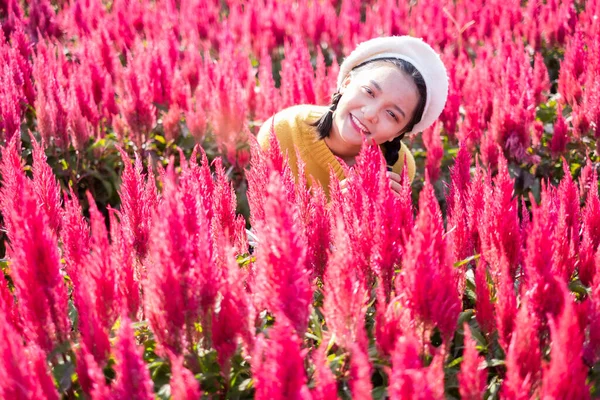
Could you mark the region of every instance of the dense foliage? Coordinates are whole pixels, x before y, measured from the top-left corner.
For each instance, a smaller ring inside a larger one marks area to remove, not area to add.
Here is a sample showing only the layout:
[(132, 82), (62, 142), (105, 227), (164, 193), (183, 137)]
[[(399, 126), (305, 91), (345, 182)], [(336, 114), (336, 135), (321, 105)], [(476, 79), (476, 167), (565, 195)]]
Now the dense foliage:
[[(136, 0), (7, 1), (0, 3), (0, 21), (4, 37), (0, 45), (0, 195), (2, 272), (0, 279), (0, 399), (166, 399), (229, 398), (294, 399), (369, 398), (418, 399), (584, 399), (600, 395), (600, 206), (597, 169), (600, 153), (600, 1), (300, 0), (296, 1)], [(253, 134), (266, 118), (286, 106), (302, 103), (327, 104), (335, 85), (339, 63), (359, 42), (382, 34), (421, 36), (442, 54), (451, 82), (448, 102), (438, 124), (407, 141), (418, 162), (419, 175), (412, 185), (404, 178), (400, 196), (391, 192), (382, 156), (376, 147), (365, 145), (355, 167), (347, 169), (348, 191), (332, 185), (329, 199), (322, 190), (306, 191), (302, 177), (297, 184), (275, 141), (267, 153), (258, 150)]]

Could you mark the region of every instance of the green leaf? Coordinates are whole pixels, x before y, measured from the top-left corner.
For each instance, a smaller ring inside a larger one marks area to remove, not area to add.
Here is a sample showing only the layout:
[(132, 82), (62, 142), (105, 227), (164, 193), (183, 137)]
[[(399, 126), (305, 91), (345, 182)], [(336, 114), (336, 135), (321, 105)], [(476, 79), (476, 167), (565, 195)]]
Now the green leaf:
[(67, 361), (62, 363), (57, 364), (52, 368), (52, 372), (56, 382), (57, 382), (59, 391), (63, 392), (68, 390), (72, 384), (72, 376), (75, 372), (75, 366), (73, 362), (68, 358)]
[(475, 254), (475, 255), (468, 257), (460, 261), (456, 261), (458, 262), (454, 263), (454, 267), (457, 268), (469, 263), (472, 261), (477, 260), (479, 259), (481, 255), (479, 254)]

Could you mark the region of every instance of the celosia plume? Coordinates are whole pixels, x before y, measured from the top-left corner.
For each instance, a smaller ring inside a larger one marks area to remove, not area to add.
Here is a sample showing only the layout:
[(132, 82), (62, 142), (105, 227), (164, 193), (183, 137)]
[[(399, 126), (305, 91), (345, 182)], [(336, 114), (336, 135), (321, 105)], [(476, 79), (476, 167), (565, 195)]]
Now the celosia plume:
[(573, 300), (565, 284), (560, 282), (558, 289), (554, 294), (563, 298), (564, 307), (558, 317), (551, 317), (549, 321), (551, 340), (550, 362), (544, 366), (541, 398), (590, 399), (590, 391), (586, 382), (588, 369), (583, 362), (583, 351), (584, 335), (580, 328), (574, 308)]
[(335, 378), (331, 370), (327, 357), (325, 345), (322, 343), (320, 347), (314, 351), (312, 359), (315, 369), (312, 379), (314, 383), (314, 387), (311, 391), (312, 400), (327, 400), (337, 398), (337, 386)]
[(456, 159), (455, 164), (451, 169), (451, 184), (447, 198), (448, 220), (447, 226), (452, 242), (453, 258), (456, 262), (462, 260), (473, 254), (472, 234), (469, 229), (468, 220), (468, 212), (467, 203), (470, 195), (470, 166), (471, 160), (467, 148), (463, 145), (459, 150)]
[(19, 313), (23, 319), (24, 335), (31, 341), (48, 353), (58, 344), (68, 339), (70, 328), (67, 315), (68, 303), (67, 289), (60, 270), (60, 259), (56, 237), (50, 227), (46, 213), (38, 204), (34, 189), (34, 183), (26, 177), (20, 167), (20, 158), (16, 150), (17, 139), (7, 149), (3, 149), (3, 173), (3, 186), (0, 192), (0, 200), (1, 210), (7, 224), (10, 243), (6, 252), (11, 261), (11, 274), (15, 287), (15, 294), (18, 300)]
[(143, 167), (140, 158), (136, 155), (135, 163), (133, 167), (130, 158), (124, 150), (118, 147), (124, 165), (124, 169), (121, 178), (122, 183), (119, 192), (121, 203), (121, 207), (122, 225), (125, 239), (131, 242), (135, 250), (135, 254), (139, 260), (143, 260), (147, 254), (150, 229), (153, 213), (157, 203), (157, 197), (154, 176), (150, 168), (148, 174), (143, 174)]
[(272, 172), (267, 183), (266, 198), (263, 199), (264, 203), (265, 219), (257, 223), (257, 229), (260, 239), (260, 246), (256, 249), (257, 259), (254, 267), (256, 271), (256, 285), (254, 291), (254, 295), (260, 305), (265, 307), (276, 316), (281, 315), (290, 321), (300, 336), (305, 331), (308, 321), (309, 309), (312, 298), (312, 289), (310, 279), (310, 274), (305, 265), (306, 249), (306, 240), (299, 225), (299, 216), (296, 207), (288, 202), (282, 180), (276, 172)]
[(114, 349), (115, 365), (115, 369), (116, 377), (112, 387), (112, 395), (115, 400), (125, 400), (129, 399), (152, 400), (155, 398), (153, 391), (153, 385), (148, 368), (143, 358), (143, 351), (142, 347), (137, 345), (131, 321), (126, 317), (122, 317), (120, 321), (120, 325)]
[(184, 367), (183, 357), (179, 357), (172, 355), (170, 355), (172, 376), (170, 384), (171, 388), (171, 393), (173, 399), (190, 400), (195, 400), (202, 397), (199, 384), (190, 370)]
[(430, 180), (426, 178), (425, 185), (420, 195), (419, 204), (419, 212), (415, 226), (407, 245), (403, 261), (403, 268), (400, 274), (396, 279), (396, 291), (400, 295), (413, 316), (426, 332), (437, 326), (441, 332), (444, 339), (448, 341), (454, 330), (457, 318), (461, 307), (458, 289), (458, 276), (452, 265), (446, 249), (446, 240), (443, 236), (444, 231), (441, 213)]
[(357, 262), (356, 250), (354, 250), (342, 223), (339, 218), (334, 228), (332, 245), (334, 250), (329, 256), (328, 263), (323, 280), (324, 291), (323, 310), (328, 329), (331, 335), (335, 335), (337, 343), (348, 349), (356, 341), (364, 327), (364, 318), (368, 295), (365, 279), (360, 269), (356, 268)]
[(213, 345), (217, 351), (218, 359), (223, 374), (227, 377), (230, 367), (230, 359), (237, 350), (239, 341), (242, 340), (247, 350), (251, 350), (254, 340), (252, 320), (254, 313), (249, 295), (244, 286), (243, 274), (235, 259), (235, 256), (229, 244), (222, 236), (218, 242), (219, 253), (217, 261), (218, 266), (222, 271), (219, 285), (220, 301), (217, 308), (218, 312), (213, 313), (212, 330)]
[(465, 323), (464, 330), (464, 349), (460, 372), (458, 378), (460, 385), (459, 389), (461, 395), (461, 399), (468, 400), (478, 400), (482, 398), (486, 388), (486, 370), (481, 368), (481, 364), (484, 358), (480, 356), (476, 347), (476, 343), (469, 326)]
[(265, 399), (274, 400), (310, 400), (310, 393), (306, 383), (306, 374), (304, 370), (304, 351), (300, 349), (301, 342), (294, 329), (285, 316), (281, 316), (275, 323), (268, 333), (268, 339), (262, 335), (257, 338), (256, 345), (252, 357), (252, 371), (256, 386), (255, 398), (259, 400)]
[(475, 270), (475, 278), (476, 310), (475, 317), (481, 329), (485, 334), (490, 335), (495, 328), (494, 306), (491, 301), (490, 285), (488, 284), (487, 271), (487, 264), (483, 258), (481, 258)]
[(0, 398), (7, 399), (39, 399), (58, 400), (59, 396), (48, 369), (46, 361), (46, 354), (34, 344), (25, 345), (22, 337), (16, 329), (12, 326), (4, 309), (0, 308), (0, 379), (2, 383), (0, 387)]
[(195, 325), (201, 317), (207, 315), (213, 305), (217, 289), (213, 282), (219, 275), (214, 265), (210, 235), (210, 212), (203, 205), (205, 195), (202, 188), (206, 181), (201, 172), (209, 166), (199, 167), (193, 156), (189, 167), (183, 158), (181, 159), (183, 170), (178, 183), (172, 162), (169, 166), (163, 178), (163, 192), (161, 202), (153, 219), (153, 224), (151, 228), (147, 274), (144, 286), (145, 311), (152, 329), (160, 346), (159, 351), (168, 350), (179, 356), (185, 349), (191, 349), (197, 336)]
[(416, 339), (409, 335), (398, 337), (392, 356), (392, 368), (389, 374), (390, 378), (389, 397), (394, 400), (409, 400), (413, 399), (426, 400), (433, 400), (435, 397), (427, 382), (427, 372), (422, 363), (419, 350), (421, 347)]
[(540, 345), (538, 334), (540, 326), (535, 313), (531, 306), (529, 300), (526, 296), (522, 301), (519, 311), (517, 312), (514, 331), (512, 334), (506, 357), (506, 366), (507, 370), (502, 389), (502, 393), (505, 398), (517, 400), (522, 399), (530, 399), (533, 393), (539, 385), (539, 380), (541, 377), (541, 362), (542, 356), (540, 350)]

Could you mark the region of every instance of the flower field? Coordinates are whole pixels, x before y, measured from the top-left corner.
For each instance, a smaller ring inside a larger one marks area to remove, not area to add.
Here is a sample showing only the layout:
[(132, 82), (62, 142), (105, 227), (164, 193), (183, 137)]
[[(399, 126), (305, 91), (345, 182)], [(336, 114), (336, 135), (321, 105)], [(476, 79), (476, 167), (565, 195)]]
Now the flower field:
[[(600, 398), (600, 199), (597, 187), (600, 156), (600, 0), (454, 0), (246, 0), (8, 0), (1, 3), (0, 138), (0, 399), (570, 399)], [(405, 175), (400, 196), (391, 191), (382, 154), (376, 146), (364, 146), (355, 167), (347, 170), (348, 191), (333, 182), (328, 199), (322, 189), (304, 190), (303, 173), (297, 184), (275, 141), (262, 153), (254, 137), (262, 122), (279, 110), (295, 104), (329, 104), (341, 61), (358, 43), (377, 36), (406, 34), (422, 38), (440, 52), (449, 72), (450, 90), (444, 113), (432, 128), (405, 141), (417, 160), (417, 177), (411, 185)]]

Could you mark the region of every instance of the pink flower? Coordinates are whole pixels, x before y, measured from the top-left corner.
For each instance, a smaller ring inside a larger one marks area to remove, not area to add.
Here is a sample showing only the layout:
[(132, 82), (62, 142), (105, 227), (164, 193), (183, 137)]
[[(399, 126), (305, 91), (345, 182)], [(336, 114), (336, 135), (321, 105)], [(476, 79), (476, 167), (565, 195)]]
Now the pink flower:
[[(212, 180), (207, 162), (201, 167), (196, 163), (194, 151), (189, 166), (181, 153), (180, 163), (182, 171), (178, 181), (172, 161), (162, 178), (163, 192), (161, 206), (157, 208), (151, 229), (147, 273), (144, 289), (145, 308), (150, 325), (156, 336), (160, 351), (169, 350), (178, 355), (186, 349), (191, 349), (197, 338), (195, 323), (206, 323), (206, 319), (213, 307), (217, 292), (217, 286), (213, 283), (219, 280), (220, 271), (214, 267), (213, 243), (210, 229), (212, 214)], [(203, 334), (210, 335), (210, 330), (206, 329)]]
[(171, 380), (171, 394), (174, 399), (193, 400), (201, 398), (201, 392), (199, 383), (194, 376), (194, 375), (190, 370), (185, 368), (183, 364), (183, 357), (178, 357), (171, 354), (170, 358), (172, 375)]
[(590, 390), (586, 383), (588, 368), (582, 363), (584, 335), (580, 328), (572, 298), (565, 284), (560, 282), (558, 289), (554, 294), (562, 297), (564, 304), (562, 312), (556, 317), (550, 317), (549, 323), (552, 342), (551, 343), (550, 361), (544, 367), (541, 398), (590, 399)]
[(33, 135), (30, 135), (33, 149), (33, 184), (36, 195), (40, 202), (42, 209), (46, 212), (50, 226), (54, 233), (58, 234), (61, 224), (62, 215), (61, 200), (61, 189), (51, 168), (48, 164), (44, 150), (44, 142), (38, 144)]
[(539, 322), (526, 294), (516, 317), (515, 326), (507, 352), (506, 359), (506, 365), (507, 369), (506, 376), (502, 389), (502, 393), (505, 398), (514, 400), (521, 399), (523, 400), (530, 399), (533, 393), (537, 388), (541, 374), (541, 356), (539, 338), (538, 338), (540, 326)]
[[(586, 202), (585, 207), (582, 213), (582, 224), (583, 236), (580, 248), (579, 257), (579, 276), (582, 282), (587, 285), (591, 284), (597, 271), (594, 262), (594, 257), (600, 243), (600, 200), (596, 189), (597, 181), (597, 175), (594, 169), (591, 175), (591, 190), (587, 190)], [(582, 183), (582, 191), (585, 190), (583, 182)]]
[[(506, 159), (501, 155), (498, 160), (498, 173), (494, 179), (494, 186), (492, 186), (491, 173), (488, 173), (483, 190), (483, 196), (484, 206), (478, 227), (481, 240), (482, 253), (487, 261), (500, 260), (503, 253), (510, 268), (510, 273), (513, 278), (520, 256), (521, 246), (520, 226), (517, 201), (513, 196), (514, 183), (509, 174)], [(491, 263), (492, 274), (496, 274), (495, 263)]]
[(257, 400), (267, 399), (274, 400), (297, 400), (310, 399), (310, 393), (306, 385), (306, 374), (304, 370), (304, 359), (305, 351), (300, 349), (301, 341), (292, 326), (285, 317), (278, 319), (275, 324), (269, 331), (269, 339), (261, 334), (257, 339), (252, 358), (252, 371), (256, 388), (255, 396)]
[(242, 254), (247, 252), (245, 221), (242, 215), (236, 215), (236, 195), (231, 182), (226, 174), (222, 164), (222, 158), (216, 158), (214, 162), (214, 168), (216, 173), (216, 177), (214, 187), (214, 208), (213, 229), (215, 233), (222, 234), (227, 238), (229, 243), (234, 246), (238, 254)]
[(365, 279), (360, 269), (356, 268), (358, 257), (345, 229), (338, 217), (333, 234), (333, 246), (335, 250), (329, 256), (328, 263), (323, 280), (324, 292), (323, 311), (329, 332), (336, 337), (337, 343), (348, 349), (358, 339), (359, 331), (363, 330), (368, 294)]
[(307, 248), (305, 265), (313, 277), (323, 277), (328, 257), (328, 253), (331, 242), (331, 237), (330, 214), (324, 189), (319, 185), (315, 185), (308, 189), (307, 187), (305, 171), (305, 164), (302, 160), (299, 154), (295, 157), (298, 161), (298, 177), (296, 183), (297, 189), (295, 199), (307, 244)]
[(475, 270), (475, 283), (476, 287), (475, 291), (477, 300), (475, 317), (480, 326), (482, 331), (486, 334), (490, 336), (495, 328), (494, 306), (491, 302), (491, 295), (487, 277), (487, 263), (481, 258)]
[(415, 226), (407, 245), (403, 260), (403, 268), (400, 274), (396, 279), (396, 291), (400, 295), (413, 316), (425, 331), (437, 326), (441, 332), (446, 343), (452, 336), (461, 306), (458, 290), (458, 276), (452, 265), (447, 253), (441, 212), (432, 187), (428, 177), (426, 177), (425, 185), (420, 195), (419, 204), (419, 212)]
[[(0, 192), (1, 211), (7, 223), (10, 244), (7, 253), (11, 261), (11, 274), (15, 287), (15, 291), (26, 337), (48, 353), (52, 351), (54, 346), (68, 339), (70, 328), (67, 315), (68, 303), (67, 290), (60, 269), (60, 259), (56, 238), (48, 223), (47, 215), (37, 204), (37, 200), (33, 187), (33, 182), (25, 177), (23, 172), (18, 170), (19, 162), (12, 144), (9, 149), (3, 151), (3, 165), (8, 165), (5, 184)], [(15, 198), (7, 199), (20, 184), (22, 192)], [(10, 165), (11, 159), (18, 164)]]
[(4, 309), (0, 307), (0, 382), (0, 398), (7, 399), (39, 399), (58, 400), (59, 396), (47, 367), (46, 360), (46, 354), (33, 344), (26, 347), (22, 337), (11, 323), (9, 317)]
[(455, 164), (451, 169), (451, 183), (449, 193), (447, 197), (448, 207), (448, 223), (447, 223), (449, 234), (452, 239), (453, 259), (459, 261), (471, 256), (473, 252), (472, 234), (470, 231), (468, 223), (468, 213), (467, 202), (470, 195), (470, 166), (471, 160), (466, 146), (461, 146), (456, 157)]
[(498, 329), (499, 342), (503, 349), (508, 350), (515, 324), (515, 320), (517, 313), (517, 300), (514, 287), (514, 281), (510, 272), (508, 261), (505, 255), (502, 255), (500, 260), (494, 260), (494, 265), (491, 269), (497, 271), (494, 278), (497, 299), (495, 307), (496, 311), (496, 325)]
[(254, 340), (252, 320), (251, 316), (255, 314), (249, 296), (244, 286), (244, 278), (229, 244), (221, 238), (217, 245), (220, 249), (217, 263), (222, 272), (223, 277), (219, 285), (220, 300), (218, 311), (213, 314), (212, 331), (213, 346), (217, 351), (218, 359), (223, 376), (227, 377), (230, 369), (230, 360), (238, 347), (239, 338), (243, 340), (247, 349), (252, 349)]
[(364, 329), (359, 329), (358, 332), (357, 342), (352, 343), (350, 346), (351, 353), (350, 368), (350, 385), (353, 399), (361, 400), (372, 399), (371, 392), (373, 390), (371, 380), (372, 368), (369, 360), (368, 349), (368, 339)]
[(91, 399), (98, 400), (108, 400), (112, 397), (108, 386), (106, 385), (105, 378), (103, 371), (96, 361), (95, 356), (88, 351), (84, 343), (82, 342), (78, 351), (77, 352), (77, 358), (76, 369), (79, 382), (83, 390)]
[(63, 219), (62, 224), (63, 228), (60, 233), (60, 239), (62, 243), (62, 252), (65, 259), (67, 272), (76, 287), (78, 283), (79, 271), (84, 259), (90, 253), (90, 242), (91, 238), (89, 225), (83, 216), (82, 209), (77, 196), (70, 187), (70, 197), (64, 196), (64, 203), (65, 207), (62, 215)]
[[(33, 76), (36, 86), (36, 92), (35, 108), (37, 112), (38, 130), (45, 143), (49, 146), (57, 146), (67, 149), (70, 143), (67, 132), (67, 123), (68, 119), (67, 104), (68, 95), (67, 90), (69, 77), (65, 75), (64, 58), (54, 45), (48, 48), (46, 42), (42, 41), (37, 45), (37, 53), (34, 59)], [(55, 50), (60, 56), (55, 56)]]
[(441, 138), (441, 133), (442, 125), (440, 122), (436, 122), (433, 126), (427, 129), (423, 133), (423, 142), (427, 152), (426, 170), (431, 181), (434, 182), (439, 178), (441, 163), (443, 156), (443, 148)]
[(306, 267), (305, 261), (306, 253), (306, 240), (299, 225), (299, 217), (296, 207), (288, 202), (282, 180), (277, 173), (272, 172), (270, 178), (267, 182), (266, 198), (263, 199), (265, 215), (264, 221), (259, 221), (256, 226), (260, 241), (260, 245), (256, 250), (257, 258), (255, 266), (256, 274), (255, 296), (260, 303), (277, 316), (288, 318), (299, 335), (303, 334), (307, 325), (310, 305), (312, 300), (312, 289), (310, 279), (310, 274)]
[(569, 141), (569, 129), (566, 121), (563, 116), (562, 106), (558, 105), (556, 110), (557, 116), (556, 120), (554, 124), (554, 130), (552, 138), (549, 147), (554, 156), (555, 155), (560, 154), (564, 152)]
[(122, 182), (119, 190), (119, 194), (121, 199), (121, 206), (122, 226), (126, 239), (130, 241), (134, 247), (135, 253), (139, 260), (143, 260), (147, 254), (149, 237), (152, 220), (152, 215), (157, 204), (157, 195), (154, 180), (154, 174), (149, 170), (148, 174), (143, 174), (143, 168), (141, 160), (137, 154), (134, 166), (133, 166), (130, 158), (124, 150), (118, 147), (120, 153), (123, 161), (124, 167), (121, 177)]
[(337, 385), (334, 374), (332, 373), (327, 357), (325, 345), (322, 343), (320, 347), (313, 352), (313, 363), (315, 367), (315, 370), (312, 378), (314, 382), (314, 387), (311, 391), (312, 400), (326, 400), (335, 399), (337, 396)]
[(413, 337), (409, 335), (405, 336), (401, 336), (397, 339), (392, 358), (392, 368), (389, 374), (390, 378), (389, 395), (391, 400), (409, 400), (413, 399), (426, 400), (432, 400), (436, 398), (434, 394), (429, 386), (427, 378), (427, 370), (423, 365), (420, 357), (419, 342)]
[(468, 324), (464, 324), (464, 347), (463, 358), (458, 378), (460, 385), (459, 389), (461, 395), (461, 399), (468, 400), (478, 400), (482, 398), (486, 388), (486, 383), (487, 373), (485, 369), (481, 368), (481, 362), (485, 360), (480, 355), (476, 348), (476, 343)]
[(561, 181), (558, 188), (558, 214), (553, 239), (553, 258), (552, 269), (554, 274), (568, 282), (575, 268), (576, 256), (579, 251), (580, 211), (579, 203), (580, 199), (579, 191), (571, 176), (570, 170), (565, 160), (563, 158), (563, 167), (564, 177)]
[(119, 400), (135, 399), (146, 400), (144, 399), (153, 400), (155, 397), (153, 391), (153, 385), (148, 368), (143, 358), (143, 351), (142, 347), (137, 345), (134, 335), (134, 331), (130, 320), (126, 317), (121, 317), (121, 326), (117, 335), (117, 339), (114, 350), (116, 378), (112, 387), (114, 399)]

